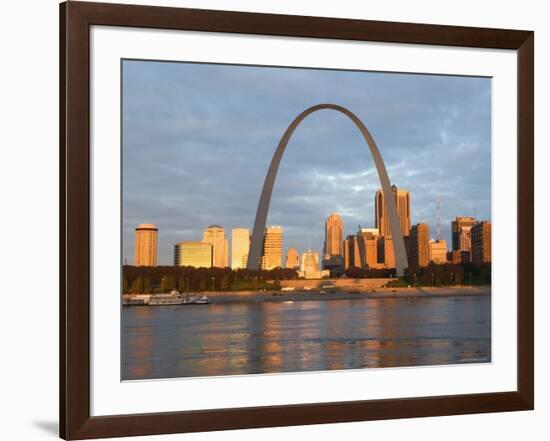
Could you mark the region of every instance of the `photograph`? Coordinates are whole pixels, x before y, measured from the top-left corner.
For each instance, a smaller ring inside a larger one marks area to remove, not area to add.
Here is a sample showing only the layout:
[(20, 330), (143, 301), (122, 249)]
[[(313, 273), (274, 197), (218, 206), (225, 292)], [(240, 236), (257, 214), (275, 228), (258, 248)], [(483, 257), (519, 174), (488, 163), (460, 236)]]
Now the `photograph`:
[(4, 299), (1, 392), (6, 408), (0, 430), (0, 441), (94, 440), (120, 439), (246, 441), (386, 439), (440, 441), (539, 439), (549, 432), (550, 349), (546, 271), (550, 184), (550, 124), (545, 123), (546, 78), (550, 78), (550, 31), (544, 2), (473, 2), (452, 8), (442, 1), (341, 2), (250, 0), (31, 0), (5, 3), (2, 33), (5, 49), (2, 142), (2, 274)]
[(291, 67), (122, 59), (121, 64), (122, 251), (121, 260), (121, 380), (265, 374), (491, 363), (491, 78), (485, 77)]

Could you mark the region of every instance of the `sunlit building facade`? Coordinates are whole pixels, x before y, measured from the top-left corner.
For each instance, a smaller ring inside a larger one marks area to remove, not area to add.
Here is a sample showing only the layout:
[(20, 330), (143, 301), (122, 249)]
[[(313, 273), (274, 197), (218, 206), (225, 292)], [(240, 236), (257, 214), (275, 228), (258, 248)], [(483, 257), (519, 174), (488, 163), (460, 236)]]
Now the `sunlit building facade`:
[[(392, 185), (392, 196), (397, 209), (397, 213), (403, 236), (409, 236), (411, 227), (410, 214), (410, 191), (403, 189), (399, 189), (394, 185)], [(385, 202), (385, 197), (381, 189), (376, 192), (375, 199), (375, 226), (378, 228), (380, 236), (391, 236), (391, 229), (389, 215), (386, 209)]]
[(357, 235), (348, 235), (344, 242), (344, 265), (346, 270), (350, 268), (355, 267), (355, 262), (359, 262), (359, 252), (357, 242)]
[(447, 248), (446, 241), (442, 239), (438, 240), (433, 240), (433, 239), (429, 241), (429, 261), (433, 262), (437, 264), (445, 264), (447, 261)]
[(323, 250), (322, 267), (325, 269), (329, 270), (332, 276), (337, 277), (344, 273), (344, 257), (343, 222), (341, 216), (337, 213), (331, 213), (326, 220), (325, 225), (325, 238)]
[(424, 267), (428, 265), (430, 260), (429, 257), (429, 226), (424, 223), (420, 223), (411, 227), (409, 242), (409, 254), (408, 258), (409, 262), (409, 267)]
[(343, 222), (340, 215), (337, 213), (331, 213), (328, 217), (325, 223), (325, 239), (323, 252), (324, 254), (324, 259), (328, 259), (333, 256), (343, 256)]
[(246, 260), (249, 252), (250, 242), (250, 232), (248, 228), (242, 228), (238, 227), (232, 229), (231, 238), (231, 269), (239, 269), (246, 268)]
[(382, 236), (378, 238), (377, 246), (378, 248), (378, 262), (384, 265), (384, 268), (390, 269), (395, 268), (395, 256), (393, 246), (393, 241), (391, 236)]
[(310, 250), (306, 252), (302, 253), (301, 258), (300, 270), (304, 272), (315, 272), (319, 271), (319, 254)]
[(467, 216), (457, 216), (454, 221), (451, 222), (452, 242), (452, 250), (471, 251), (471, 230), (472, 226), (476, 224), (477, 220), (473, 217)]
[(361, 229), (357, 235), (358, 239), (360, 262), (360, 268), (378, 268), (378, 248), (377, 243), (378, 239), (378, 235), (372, 232), (365, 229)]
[(491, 262), (491, 222), (487, 221), (483, 221), (475, 224), (472, 228), (471, 234), (472, 240), (472, 262), (478, 264)]
[(344, 242), (344, 263), (346, 269), (353, 268), (383, 268), (384, 264), (379, 262), (379, 258), (378, 254), (379, 250), (378, 242), (380, 238), (378, 234), (378, 229), (362, 228), (353, 236), (347, 236)]
[(287, 251), (285, 261), (285, 268), (290, 269), (299, 269), (300, 266), (299, 257), (298, 253), (294, 247), (290, 247)]
[(211, 268), (213, 259), (213, 248), (211, 244), (204, 242), (180, 242), (174, 246), (174, 266), (188, 266), (196, 268)]
[(306, 252), (302, 253), (300, 260), (300, 269), (298, 272), (299, 277), (302, 277), (306, 279), (319, 279), (330, 276), (330, 270), (319, 270), (319, 253), (309, 250)]
[(140, 224), (135, 230), (135, 243), (134, 266), (157, 266), (157, 252), (158, 230), (154, 224)]
[(268, 226), (265, 231), (262, 256), (261, 261), (261, 269), (265, 270), (269, 270), (277, 268), (282, 268), (282, 244), (283, 240), (282, 233), (282, 228), (279, 226)]
[(226, 237), (224, 228), (218, 225), (210, 225), (203, 231), (203, 242), (212, 245), (212, 267), (224, 268), (229, 266), (229, 252), (228, 241)]

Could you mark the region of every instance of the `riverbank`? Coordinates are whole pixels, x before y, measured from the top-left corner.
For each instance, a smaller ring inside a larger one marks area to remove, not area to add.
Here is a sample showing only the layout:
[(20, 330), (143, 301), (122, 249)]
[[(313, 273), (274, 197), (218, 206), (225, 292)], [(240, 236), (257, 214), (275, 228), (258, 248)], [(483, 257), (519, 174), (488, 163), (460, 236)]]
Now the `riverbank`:
[(209, 292), (205, 293), (209, 298), (212, 303), (247, 302), (274, 301), (293, 301), (351, 299), (378, 298), (398, 298), (421, 297), (477, 296), (483, 295), (487, 296), (491, 294), (491, 286), (454, 286), (452, 287), (422, 287), (400, 288), (380, 288), (369, 291), (342, 291), (338, 290), (326, 291), (282, 291), (248, 292), (235, 293), (231, 292)]
[[(226, 292), (204, 291), (199, 294), (207, 296), (211, 303), (261, 302), (268, 301), (297, 301), (320, 300), (346, 300), (372, 298), (406, 298), (429, 297), (474, 296), (491, 296), (491, 286), (453, 286), (451, 287), (419, 287), (377, 288), (366, 291), (333, 289), (329, 290), (291, 291), (250, 291)], [(152, 295), (124, 295), (125, 300), (147, 297), (146, 304)]]

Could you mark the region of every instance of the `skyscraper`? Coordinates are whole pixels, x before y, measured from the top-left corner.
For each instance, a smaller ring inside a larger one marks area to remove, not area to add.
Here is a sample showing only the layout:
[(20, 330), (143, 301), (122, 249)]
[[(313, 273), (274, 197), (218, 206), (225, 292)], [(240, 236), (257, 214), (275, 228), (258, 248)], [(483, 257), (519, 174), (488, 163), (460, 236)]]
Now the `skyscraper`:
[(455, 220), (451, 222), (452, 232), (452, 246), (453, 250), (470, 251), (471, 249), (471, 227), (477, 222), (474, 217), (466, 216), (457, 216)]
[(323, 252), (325, 260), (333, 256), (343, 256), (343, 221), (338, 213), (331, 213), (328, 217), (325, 223), (325, 239)]
[(285, 268), (292, 269), (298, 269), (300, 266), (299, 257), (297, 252), (295, 248), (291, 247), (287, 250), (285, 262)]
[(395, 257), (393, 247), (393, 241), (391, 236), (382, 236), (378, 238), (377, 248), (378, 246), (378, 262), (384, 264), (384, 267), (390, 269), (395, 267)]
[(135, 245), (134, 266), (157, 266), (157, 246), (158, 230), (154, 224), (140, 224), (135, 230)]
[(273, 269), (278, 267), (282, 267), (282, 228), (279, 226), (268, 226), (265, 231), (261, 264), (261, 268), (265, 270)]
[(344, 265), (346, 270), (350, 268), (357, 267), (361, 267), (359, 249), (358, 243), (358, 239), (356, 235), (348, 235), (345, 240), (344, 245)]
[(353, 267), (360, 268), (380, 268), (384, 266), (378, 262), (378, 243), (379, 237), (376, 229), (360, 229), (355, 236), (347, 236), (344, 245), (344, 260), (345, 270)]
[(409, 267), (424, 267), (428, 265), (430, 260), (429, 257), (429, 226), (424, 223), (420, 223), (413, 226), (410, 231), (409, 246), (409, 254), (408, 258), (409, 262)]
[(325, 223), (325, 238), (322, 259), (322, 268), (329, 270), (332, 277), (338, 277), (344, 273), (344, 264), (343, 221), (338, 213), (331, 213), (328, 217)]
[[(395, 205), (396, 204), (399, 221), (403, 236), (409, 236), (411, 224), (410, 217), (410, 194), (408, 190), (403, 189), (399, 189), (394, 185), (392, 185), (392, 191)], [(375, 225), (379, 230), (380, 236), (391, 236), (391, 229), (389, 215), (387, 212), (385, 205), (385, 197), (382, 190), (377, 190), (375, 197)]]
[(363, 268), (374, 268), (378, 266), (378, 246), (377, 248), (378, 235), (373, 232), (373, 229), (360, 229), (357, 234), (357, 240), (359, 251), (360, 265), (354, 265)]
[(471, 250), (471, 232), (472, 226), (462, 226), (459, 230), (459, 250), (463, 251), (467, 251), (470, 252)]
[(472, 249), (471, 254), (472, 258), (472, 262), (478, 264), (491, 262), (492, 258), (491, 257), (491, 222), (487, 221), (477, 222), (472, 228), (471, 233)]
[(208, 243), (212, 245), (212, 255), (213, 253), (212, 264), (213, 267), (224, 268), (229, 266), (228, 257), (228, 241), (225, 235), (224, 228), (218, 225), (210, 225), (203, 231), (203, 242)]
[(202, 268), (200, 267), (208, 268), (212, 267), (212, 245), (205, 242), (180, 242), (174, 246), (174, 266), (189, 266), (197, 268)]
[(250, 234), (249, 229), (245, 228), (232, 228), (231, 249), (231, 269), (239, 269), (246, 268), (246, 259), (248, 255), (249, 251), (250, 241)]

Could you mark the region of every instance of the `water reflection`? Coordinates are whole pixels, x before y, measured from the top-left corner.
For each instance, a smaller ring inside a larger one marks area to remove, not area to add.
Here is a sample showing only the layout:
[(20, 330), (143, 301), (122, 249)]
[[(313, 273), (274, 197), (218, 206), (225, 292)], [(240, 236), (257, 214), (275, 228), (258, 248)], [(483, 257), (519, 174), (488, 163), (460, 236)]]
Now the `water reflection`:
[(433, 365), (490, 361), (490, 297), (395, 298), (291, 302), (261, 302), (214, 304), (202, 306), (139, 307), (123, 308), (123, 379), (134, 379), (286, 372), (406, 366)]
[(151, 360), (151, 356), (153, 348), (153, 338), (150, 325), (152, 313), (151, 308), (135, 308), (134, 316), (136, 325), (124, 326), (124, 330), (123, 341), (128, 340), (128, 345), (129, 357), (123, 357), (123, 379), (127, 371), (130, 378), (151, 378), (153, 365)]

